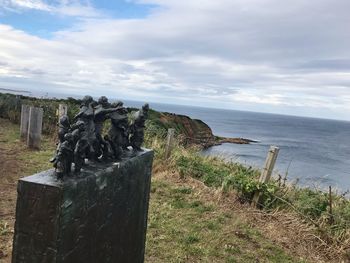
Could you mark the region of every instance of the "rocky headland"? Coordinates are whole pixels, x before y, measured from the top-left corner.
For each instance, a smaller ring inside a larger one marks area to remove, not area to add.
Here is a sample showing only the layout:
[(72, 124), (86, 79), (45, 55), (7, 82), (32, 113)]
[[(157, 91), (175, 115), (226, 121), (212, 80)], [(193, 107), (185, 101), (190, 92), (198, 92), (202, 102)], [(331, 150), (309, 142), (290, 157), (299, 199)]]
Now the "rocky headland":
[(208, 148), (212, 146), (219, 145), (224, 143), (245, 144), (256, 143), (258, 142), (250, 139), (242, 138), (232, 138), (216, 136), (213, 134), (212, 130), (206, 123), (201, 120), (197, 119), (193, 119), (187, 116), (173, 113), (152, 111), (150, 119), (157, 125), (162, 127), (166, 129), (170, 128), (174, 128), (179, 136), (183, 143), (187, 145), (191, 144), (200, 146), (202, 148)]

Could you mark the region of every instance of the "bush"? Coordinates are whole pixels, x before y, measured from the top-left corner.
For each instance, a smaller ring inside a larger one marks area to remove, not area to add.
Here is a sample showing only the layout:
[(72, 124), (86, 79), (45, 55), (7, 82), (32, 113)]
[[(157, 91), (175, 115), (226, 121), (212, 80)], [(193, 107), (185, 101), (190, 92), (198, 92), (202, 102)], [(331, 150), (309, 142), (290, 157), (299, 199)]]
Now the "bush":
[(327, 212), (328, 204), (328, 194), (320, 191), (314, 191), (310, 189), (296, 189), (294, 195), (295, 193), (295, 196), (292, 201), (294, 206), (303, 214), (310, 217), (314, 219), (318, 218), (325, 212)]

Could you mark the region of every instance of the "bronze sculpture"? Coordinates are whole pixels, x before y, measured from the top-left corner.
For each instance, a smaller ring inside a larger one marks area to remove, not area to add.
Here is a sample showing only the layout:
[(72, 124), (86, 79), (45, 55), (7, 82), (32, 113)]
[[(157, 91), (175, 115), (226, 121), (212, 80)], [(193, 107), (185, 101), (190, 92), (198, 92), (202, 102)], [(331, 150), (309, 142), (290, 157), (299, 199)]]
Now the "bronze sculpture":
[(58, 179), (62, 179), (64, 175), (70, 175), (71, 171), (71, 167), (73, 160), (73, 154), (74, 146), (73, 137), (71, 133), (66, 133), (64, 136), (64, 141), (59, 145), (54, 163), (54, 168), (55, 166), (56, 175)]
[(88, 134), (85, 127), (85, 123), (82, 121), (78, 121), (75, 126), (77, 126), (76, 127), (72, 133), (74, 141), (75, 146), (74, 151), (74, 165), (75, 163), (74, 171), (75, 173), (79, 173), (81, 169), (85, 162), (85, 158), (87, 158), (89, 153), (89, 141)]
[(84, 123), (86, 132), (87, 132), (88, 148), (88, 158), (90, 159), (97, 160), (97, 155), (96, 151), (98, 151), (98, 148), (95, 130), (94, 114), (94, 110), (93, 106), (95, 103), (92, 97), (87, 95), (83, 98), (79, 113), (75, 115), (74, 120), (77, 121), (81, 121)]
[[(86, 159), (93, 162), (112, 159), (113, 160), (120, 160), (124, 153), (129, 150), (128, 147), (131, 146), (134, 152), (138, 151), (142, 151), (141, 147), (144, 137), (145, 122), (148, 117), (149, 105), (145, 104), (139, 111), (132, 113), (132, 119), (129, 123), (128, 116), (128, 110), (123, 106), (123, 102), (119, 101), (112, 104), (109, 103), (107, 97), (101, 96), (96, 103), (91, 96), (85, 96), (82, 100), (79, 112), (75, 115), (73, 124), (70, 124), (68, 116), (61, 117), (59, 121), (59, 132), (58, 130), (59, 141), (55, 157), (50, 160), (55, 168), (57, 178), (62, 179), (66, 176), (72, 176), (72, 165), (74, 162), (74, 174), (78, 174), (84, 166)], [(104, 122), (110, 118), (110, 127), (107, 134), (103, 135), (103, 130)]]
[(65, 115), (61, 117), (59, 121), (59, 129), (58, 134), (59, 142), (62, 143), (63, 143), (65, 134), (69, 132), (71, 127), (70, 124), (68, 116)]
[(111, 155), (112, 154), (110, 150), (109, 142), (103, 138), (102, 133), (104, 121), (111, 117), (109, 115), (118, 110), (118, 108), (112, 108), (109, 102), (108, 101), (107, 97), (103, 96), (98, 99), (98, 103), (96, 107), (94, 109), (94, 113), (95, 131), (97, 142), (97, 156), (100, 156), (102, 154), (103, 159), (108, 159)]
[(115, 111), (110, 114), (111, 124), (110, 128), (108, 132), (108, 138), (114, 155), (116, 159), (120, 159), (120, 158), (129, 145), (128, 138), (128, 113), (127, 109), (123, 106), (123, 102), (119, 101), (112, 105), (119, 111)]
[(65, 140), (65, 134), (67, 134), (71, 129), (71, 128), (68, 116), (64, 115), (59, 119), (58, 126), (58, 137), (59, 141), (57, 144), (57, 146), (55, 154), (50, 160), (50, 162), (55, 163), (57, 158), (57, 155), (59, 151), (60, 146)]
[(141, 146), (143, 142), (144, 138), (144, 136), (145, 122), (148, 116), (149, 106), (148, 104), (145, 104), (140, 110), (134, 113), (132, 123), (131, 121), (130, 130), (130, 143), (134, 151), (142, 151)]

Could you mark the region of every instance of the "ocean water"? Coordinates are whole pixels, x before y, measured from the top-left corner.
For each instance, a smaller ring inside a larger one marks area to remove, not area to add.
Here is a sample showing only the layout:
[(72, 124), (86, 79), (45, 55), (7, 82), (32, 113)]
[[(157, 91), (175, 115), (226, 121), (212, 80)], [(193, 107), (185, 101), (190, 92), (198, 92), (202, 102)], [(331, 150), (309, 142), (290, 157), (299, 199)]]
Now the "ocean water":
[[(203, 154), (221, 156), (229, 160), (236, 161), (258, 168), (263, 167), (270, 144), (278, 146), (280, 150), (275, 169), (275, 173), (284, 176), (288, 170), (288, 181), (293, 182), (297, 180), (299, 185), (325, 189), (330, 185), (342, 192), (350, 189), (350, 122), (269, 114), (239, 111), (161, 104), (151, 103), (151, 109), (187, 115), (193, 118), (202, 120), (210, 126), (215, 135), (229, 137), (241, 137), (259, 141), (259, 143), (246, 145), (226, 144), (212, 147), (204, 151)], [(126, 105), (139, 106), (142, 104), (135, 102), (127, 102)]]

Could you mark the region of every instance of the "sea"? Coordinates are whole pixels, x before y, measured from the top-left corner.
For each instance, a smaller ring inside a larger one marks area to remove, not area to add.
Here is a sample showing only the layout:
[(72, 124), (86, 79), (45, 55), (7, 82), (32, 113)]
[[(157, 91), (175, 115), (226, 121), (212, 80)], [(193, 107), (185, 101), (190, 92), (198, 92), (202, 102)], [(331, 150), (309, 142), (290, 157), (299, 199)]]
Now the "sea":
[[(231, 144), (227, 143), (204, 150), (202, 154), (222, 157), (229, 161), (237, 162), (256, 168), (263, 168), (270, 145), (278, 146), (280, 149), (273, 176), (281, 175), (282, 179), (286, 176), (289, 183), (296, 184), (302, 187), (309, 187), (322, 190), (326, 190), (330, 186), (340, 194), (345, 194), (350, 188), (350, 122), (343, 121), (291, 116), (242, 111), (162, 104), (158, 103), (151, 103), (150, 107), (156, 110), (186, 115), (192, 118), (201, 120), (208, 124), (215, 135), (226, 137), (240, 137), (254, 140), (259, 142), (246, 145)], [(130, 101), (127, 105), (140, 107), (140, 103)]]

